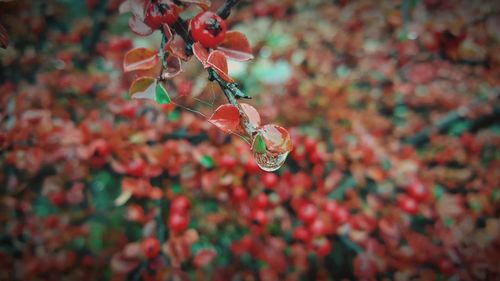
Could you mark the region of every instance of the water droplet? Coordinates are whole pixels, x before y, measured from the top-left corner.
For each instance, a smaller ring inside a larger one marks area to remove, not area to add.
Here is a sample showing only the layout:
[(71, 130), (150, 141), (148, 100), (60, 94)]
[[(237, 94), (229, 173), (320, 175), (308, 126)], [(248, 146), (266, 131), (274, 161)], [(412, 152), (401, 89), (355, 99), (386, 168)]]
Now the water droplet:
[(265, 152), (267, 153), (257, 153), (254, 151), (253, 155), (255, 160), (257, 164), (262, 170), (270, 172), (278, 169), (282, 166), (286, 159), (289, 153), (288, 151), (281, 153), (275, 153), (268, 151)]

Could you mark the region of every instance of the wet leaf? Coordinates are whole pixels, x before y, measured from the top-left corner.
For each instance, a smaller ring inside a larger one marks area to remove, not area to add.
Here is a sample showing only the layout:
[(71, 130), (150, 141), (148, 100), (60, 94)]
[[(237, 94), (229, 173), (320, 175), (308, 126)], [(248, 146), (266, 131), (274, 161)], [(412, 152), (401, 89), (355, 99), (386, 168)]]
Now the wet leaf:
[(166, 67), (163, 72), (162, 74), (164, 79), (167, 79), (172, 78), (176, 76), (182, 72), (181, 66), (181, 62), (179, 58), (175, 56), (169, 56), (166, 61)]
[(209, 0), (181, 0), (179, 1), (188, 4), (193, 4), (197, 5), (204, 10), (208, 10), (209, 9), (211, 5), (211, 1)]
[(163, 83), (157, 83), (156, 86), (156, 92), (155, 99), (157, 103), (162, 104), (168, 104), (172, 101), (171, 100), (168, 93), (162, 84)]
[(157, 51), (147, 48), (136, 48), (131, 50), (126, 53), (124, 58), (123, 65), (124, 71), (127, 72), (138, 70), (146, 70), (152, 68), (158, 63), (159, 59)]
[(184, 40), (178, 35), (174, 35), (172, 39), (166, 45), (168, 51), (173, 55), (185, 61), (186, 61), (190, 58), (189, 57), (186, 52), (186, 44)]
[(140, 19), (134, 15), (130, 17), (129, 22), (129, 26), (132, 31), (136, 34), (142, 36), (146, 36), (151, 34), (152, 32), (153, 34), (153, 30)]
[(256, 127), (260, 127), (261, 121), (260, 115), (256, 109), (252, 106), (248, 104), (244, 103), (240, 103), (240, 105), (243, 111), (247, 116), (249, 118), (249, 122), (254, 126)]
[(133, 81), (133, 82), (129, 90), (129, 94), (130, 94), (132, 98), (139, 99), (148, 99), (155, 100), (156, 94), (156, 79), (155, 79), (151, 77), (141, 77)]
[(225, 104), (218, 107), (214, 113), (208, 121), (227, 133), (228, 132), (235, 131), (239, 125), (240, 119), (240, 115), (238, 109), (234, 106), (230, 104)]
[(255, 139), (253, 145), (253, 150), (257, 153), (262, 154), (266, 153), (266, 146), (261, 134), (258, 134)]
[(287, 130), (280, 126), (272, 124), (264, 125), (260, 130), (261, 133), (267, 148), (269, 151), (279, 153), (288, 152), (292, 150), (292, 142), (289, 134)]
[(208, 50), (199, 42), (195, 42), (193, 45), (193, 53), (197, 59), (201, 62), (205, 69), (206, 68), (208, 67), (207, 62), (206, 64), (209, 55)]
[(225, 36), (224, 40), (217, 49), (223, 52), (225, 56), (231, 59), (239, 61), (246, 61), (250, 60), (254, 58), (250, 45), (246, 36), (242, 33), (238, 31), (228, 31)]
[(217, 51), (212, 51), (209, 55), (206, 62), (207, 66), (205, 67), (211, 67), (221, 78), (227, 82), (232, 83), (234, 82), (234, 80), (228, 76), (228, 68), (227, 61), (225, 56), (222, 52), (215, 50)]

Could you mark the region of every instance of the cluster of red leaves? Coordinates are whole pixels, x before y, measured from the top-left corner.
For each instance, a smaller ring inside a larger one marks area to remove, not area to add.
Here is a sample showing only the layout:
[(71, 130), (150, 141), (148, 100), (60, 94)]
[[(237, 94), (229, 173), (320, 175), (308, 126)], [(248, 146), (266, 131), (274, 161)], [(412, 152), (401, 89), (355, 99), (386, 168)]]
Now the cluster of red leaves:
[[(0, 222), (0, 279), (11, 280), (142, 278), (148, 280), (164, 278), (228, 280), (235, 276), (250, 280), (288, 280), (341, 278), (356, 279), (433, 280), (452, 277), (468, 280), (495, 280), (499, 275), (497, 263), (500, 245), (498, 150), (500, 143), (497, 126), (487, 120), (474, 127), (466, 126), (492, 114), (499, 102), (475, 102), (476, 98), (488, 97), (500, 83), (495, 19), (484, 15), (484, 10), (450, 15), (450, 11), (475, 10), (465, 1), (422, 1), (410, 8), (411, 24), (404, 26), (400, 7), (387, 0), (386, 6), (370, 1), (339, 1), (338, 5), (320, 3), (314, 6), (298, 1), (283, 1), (283, 6), (270, 1), (256, 1), (231, 15), (236, 23), (257, 15), (261, 17), (244, 25), (256, 29), (272, 17), (274, 23), (267, 33), (288, 35), (289, 42), (270, 56), (256, 56), (257, 61), (286, 59), (292, 63), (293, 75), (286, 83), (287, 94), (282, 94), (283, 85), (259, 84), (262, 119), (279, 119), (282, 124), (296, 127), (289, 133), (296, 148), (278, 174), (260, 171), (247, 144), (236, 137), (227, 142), (226, 134), (189, 112), (179, 112), (170, 105), (145, 104), (127, 100), (121, 94), (128, 90), (131, 81), (119, 79), (122, 59), (132, 44), (128, 39), (105, 37), (97, 47), (97, 53), (116, 66), (97, 71), (100, 59), (92, 60), (88, 69), (77, 68), (81, 51), (70, 39), (73, 33), (85, 36), (83, 20), (77, 19), (66, 34), (57, 25), (43, 28), (46, 37), (62, 44), (45, 44), (36, 58), (28, 49), (17, 49), (19, 37), (35, 47), (39, 35), (15, 29), (19, 20), (35, 24), (40, 17), (4, 17), (11, 43), (1, 65), (13, 69), (1, 83), (0, 180), (2, 186)], [(449, 132), (430, 132), (428, 142), (417, 149), (402, 141), (460, 108), (467, 109), (465, 120)], [(178, 75), (173, 81), (176, 90), (190, 92), (185, 79)], [(247, 106), (247, 113), (254, 124), (260, 124), (260, 116)], [(50, 20), (57, 20), (58, 10), (55, 4)], [(34, 84), (23, 81), (34, 71)], [(256, 41), (255, 46), (266, 46), (266, 41)], [(23, 3), (29, 15), (28, 1), (13, 1)]]

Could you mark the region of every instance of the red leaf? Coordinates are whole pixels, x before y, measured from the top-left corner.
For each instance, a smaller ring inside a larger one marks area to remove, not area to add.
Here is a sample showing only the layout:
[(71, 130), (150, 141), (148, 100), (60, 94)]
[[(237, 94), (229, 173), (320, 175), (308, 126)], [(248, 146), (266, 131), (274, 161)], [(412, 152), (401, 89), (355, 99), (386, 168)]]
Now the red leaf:
[(130, 94), (132, 98), (143, 99), (150, 99), (155, 100), (156, 86), (156, 79), (155, 79), (151, 77), (140, 77), (134, 81), (133, 82), (129, 90), (129, 94)]
[(211, 5), (211, 1), (209, 0), (181, 0), (179, 1), (185, 3), (189, 4), (193, 4), (197, 5), (205, 11), (209, 9)]
[(145, 36), (150, 35), (153, 31), (150, 27), (145, 24), (144, 22), (134, 15), (130, 17), (129, 22), (129, 26), (134, 33), (141, 36)]
[(137, 259), (129, 259), (125, 257), (122, 253), (118, 253), (114, 254), (111, 260), (111, 269), (115, 272), (126, 274), (130, 272), (136, 268), (139, 264), (139, 260)]
[(210, 248), (205, 248), (207, 249), (202, 249), (198, 251), (194, 259), (194, 263), (197, 267), (201, 267), (205, 266), (211, 262), (216, 256), (217, 254), (215, 250)]
[(227, 71), (228, 73), (228, 68), (227, 61), (225, 56), (222, 52), (215, 50), (210, 53), (207, 59), (207, 60), (206, 64), (214, 70), (221, 78), (227, 82), (232, 83), (234, 82), (234, 80), (228, 76)]
[(0, 23), (0, 47), (5, 49), (5, 47), (6, 49), (9, 43), (9, 38), (6, 29)]
[(157, 53), (158, 52), (148, 48), (138, 48), (130, 50), (126, 53), (124, 59), (123, 64), (124, 72), (128, 72), (136, 70), (144, 70), (153, 68), (157, 64), (159, 60)]
[(239, 124), (240, 120), (240, 115), (238, 109), (234, 106), (230, 104), (225, 104), (218, 107), (212, 116), (210, 117), (209, 122), (215, 125), (222, 130), (226, 132), (235, 131)]
[(193, 48), (193, 52), (196, 58), (201, 62), (204, 67), (204, 68), (208, 68), (207, 63), (206, 64), (209, 55), (208, 51), (201, 43), (197, 42), (195, 42), (192, 47)]
[(176, 35), (175, 34), (171, 40), (170, 40), (166, 46), (169, 52), (173, 55), (185, 61), (186, 61), (190, 58), (189, 57), (186, 53), (186, 44), (184, 40), (180, 36)]
[(130, 10), (134, 16), (141, 20), (141, 22), (144, 18), (146, 5), (149, 1), (141, 0), (128, 0), (130, 8)]
[(240, 106), (241, 106), (243, 111), (247, 116), (248, 117), (251, 124), (256, 127), (260, 127), (261, 121), (261, 120), (260, 116), (258, 112), (254, 107), (250, 105), (245, 103), (241, 103)]
[(272, 124), (265, 125), (259, 130), (261, 133), (263, 138), (266, 145), (267, 150), (272, 152), (279, 153), (287, 152), (292, 150), (292, 144), (290, 136), (287, 130), (280, 126)]
[(181, 62), (179, 58), (175, 56), (169, 56), (166, 61), (167, 66), (162, 74), (164, 79), (172, 78), (178, 75), (182, 71), (181, 66)]
[(254, 57), (248, 40), (244, 34), (238, 31), (228, 31), (225, 36), (224, 40), (217, 49), (223, 52), (228, 58), (239, 61), (247, 61), (253, 59)]
[(162, 28), (164, 35), (167, 39), (167, 41), (165, 43), (164, 51), (167, 51), (167, 46), (173, 38), (173, 34), (172, 33), (169, 25), (165, 23), (163, 23), (162, 26)]

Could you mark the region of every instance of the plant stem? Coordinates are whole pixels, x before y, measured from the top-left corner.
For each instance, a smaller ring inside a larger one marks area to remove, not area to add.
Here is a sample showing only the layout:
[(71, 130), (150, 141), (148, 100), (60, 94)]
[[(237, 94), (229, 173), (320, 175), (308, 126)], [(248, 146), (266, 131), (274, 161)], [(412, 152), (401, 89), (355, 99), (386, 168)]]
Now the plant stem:
[(218, 9), (217, 14), (223, 19), (227, 19), (229, 16), (233, 7), (238, 4), (239, 0), (228, 0)]
[[(209, 78), (210, 81), (217, 81), (220, 87), (223, 91), (229, 103), (238, 108), (240, 115), (242, 127), (250, 137), (254, 135), (257, 129), (250, 122), (248, 117), (237, 100), (241, 98), (249, 99), (252, 98), (242, 92), (238, 87), (236, 83), (229, 83), (223, 80), (212, 68), (208, 68)], [(177, 35), (181, 36), (186, 43), (186, 52), (188, 55), (192, 55), (192, 48), (193, 40), (188, 31), (188, 22), (180, 18), (171, 26)], [(240, 0), (227, 0), (219, 9), (217, 13), (221, 18), (226, 19), (230, 14), (231, 10)], [(163, 32), (163, 40), (166, 40), (165, 35)]]

